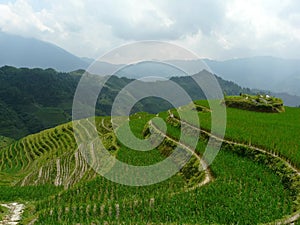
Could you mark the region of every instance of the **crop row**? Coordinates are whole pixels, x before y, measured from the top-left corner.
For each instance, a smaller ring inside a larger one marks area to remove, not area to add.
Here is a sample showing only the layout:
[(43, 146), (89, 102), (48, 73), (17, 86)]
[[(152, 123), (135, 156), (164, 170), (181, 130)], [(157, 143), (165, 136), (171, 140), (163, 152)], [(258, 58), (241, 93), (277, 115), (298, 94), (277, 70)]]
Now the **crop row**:
[[(298, 108), (284, 107), (287, 109), (282, 113), (272, 113), (254, 112), (232, 108), (227, 108), (227, 121), (225, 139), (232, 140), (241, 143), (253, 145), (265, 149), (269, 151), (273, 151), (285, 158), (290, 160), (296, 167), (300, 168), (300, 141), (299, 137), (300, 133), (300, 109)], [(211, 112), (199, 112), (200, 127), (206, 130), (210, 130), (211, 126)], [(198, 101), (195, 103), (208, 107), (208, 103), (205, 101)], [(194, 121), (190, 121), (188, 122), (194, 123)]]

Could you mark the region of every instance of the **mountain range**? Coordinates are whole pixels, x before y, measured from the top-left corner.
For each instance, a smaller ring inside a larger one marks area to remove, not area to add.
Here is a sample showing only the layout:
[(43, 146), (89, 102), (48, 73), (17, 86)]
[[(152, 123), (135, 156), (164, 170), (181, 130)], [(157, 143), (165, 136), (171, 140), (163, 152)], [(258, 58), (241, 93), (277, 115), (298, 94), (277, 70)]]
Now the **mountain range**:
[(270, 90), (274, 92), (286, 92), (290, 94), (300, 96), (300, 69), (299, 67), (300, 63), (300, 59), (284, 59), (266, 56), (262, 56), (260, 57), (256, 57), (239, 59), (235, 59), (224, 61), (204, 60), (213, 71), (215, 73), (219, 75), (224, 79), (233, 81), (237, 83), (242, 86), (247, 87), (266, 90)]
[[(57, 72), (53, 69), (41, 69), (17, 68), (8, 66), (0, 67), (0, 135), (17, 139), (24, 136), (64, 123), (72, 119), (72, 109), (73, 99), (79, 81), (85, 70), (79, 70), (68, 73)], [(111, 115), (112, 105), (116, 96), (123, 88), (134, 80), (123, 77), (111, 76), (102, 89), (96, 104), (96, 115)], [(136, 102), (130, 113), (142, 111), (155, 114), (161, 111), (173, 108), (167, 101), (154, 97), (148, 97)], [(171, 80), (181, 86), (193, 100), (206, 98), (200, 88), (190, 76), (184, 76), (182, 77), (172, 77)], [(242, 92), (247, 93), (253, 93), (248, 89), (244, 89), (232, 82), (225, 81), (219, 77), (216, 77), (223, 91), (229, 95), (236, 95)], [(140, 91), (154, 87), (163, 88), (166, 81), (147, 82), (139, 81)], [(89, 90), (93, 88), (100, 88), (97, 84), (98, 75), (89, 75), (92, 77), (88, 84), (87, 95)], [(204, 76), (208, 71), (203, 71), (193, 76)], [(86, 94), (81, 102), (83, 108)], [(130, 91), (128, 97), (133, 97)]]
[[(283, 98), (285, 104), (292, 106), (296, 106), (300, 105), (300, 70), (298, 66), (300, 63), (300, 59), (284, 59), (266, 56), (259, 57), (244, 58), (219, 61), (207, 59), (186, 61), (180, 60), (167, 61), (162, 63), (149, 62), (145, 62), (127, 66), (121, 64), (117, 65), (105, 62), (95, 62), (97, 68), (101, 69), (102, 75), (106, 75), (114, 73), (118, 76), (136, 79), (146, 76), (156, 76), (169, 78), (177, 76), (192, 75), (202, 70), (205, 66), (203, 62), (207, 64), (207, 68), (214, 73), (226, 80), (232, 81), (243, 87), (261, 90)], [(80, 58), (53, 44), (32, 38), (27, 38), (0, 32), (0, 66), (7, 65), (17, 67), (40, 68), (44, 69), (51, 68), (63, 72), (69, 72), (80, 69), (87, 69), (94, 60), (90, 58)], [(183, 68), (183, 71), (175, 67)]]
[(89, 64), (80, 58), (53, 44), (32, 38), (28, 38), (15, 35), (8, 34), (0, 31), (0, 65), (6, 65), (18, 67), (39, 68), (53, 68), (59, 71), (70, 71), (78, 69), (85, 69)]

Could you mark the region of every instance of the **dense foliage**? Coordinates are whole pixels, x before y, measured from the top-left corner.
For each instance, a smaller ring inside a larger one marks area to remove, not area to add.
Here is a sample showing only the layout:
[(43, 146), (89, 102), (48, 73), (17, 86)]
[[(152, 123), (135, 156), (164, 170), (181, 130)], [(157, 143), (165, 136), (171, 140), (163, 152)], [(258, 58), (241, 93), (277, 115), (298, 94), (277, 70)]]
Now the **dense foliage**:
[[(52, 69), (37, 69), (17, 68), (5, 66), (0, 69), (0, 135), (10, 137), (17, 139), (36, 132), (70, 121), (74, 94), (79, 80), (84, 71), (80, 70), (69, 73), (59, 73)], [(107, 83), (101, 92), (98, 99), (96, 110), (97, 115), (110, 115), (111, 111), (111, 106), (115, 97), (124, 86), (133, 81), (124, 77), (120, 78), (112, 76)], [(155, 113), (169, 109), (172, 106), (167, 102), (155, 97), (150, 97), (142, 100), (136, 104), (131, 113), (141, 111), (145, 111), (151, 113)], [(193, 100), (205, 98), (202, 92), (193, 80), (189, 77), (174, 77), (173, 80), (184, 88)], [(249, 93), (250, 89), (243, 89), (232, 82), (225, 81), (220, 78), (217, 78), (224, 91), (228, 94), (238, 94), (241, 92)], [(155, 85), (163, 85), (158, 83)]]
[(0, 149), (2, 149), (7, 146), (13, 143), (15, 140), (7, 137), (1, 136), (0, 137)]

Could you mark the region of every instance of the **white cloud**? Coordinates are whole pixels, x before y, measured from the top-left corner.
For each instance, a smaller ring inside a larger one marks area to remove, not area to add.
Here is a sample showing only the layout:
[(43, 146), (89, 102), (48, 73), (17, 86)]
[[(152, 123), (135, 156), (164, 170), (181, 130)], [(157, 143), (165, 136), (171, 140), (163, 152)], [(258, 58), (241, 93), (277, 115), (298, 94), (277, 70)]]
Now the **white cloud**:
[(260, 1), (256, 0), (249, 2), (234, 0), (231, 4), (227, 6), (226, 21), (230, 27), (223, 26), (223, 32), (226, 37), (231, 39), (234, 47), (248, 47), (249, 50), (256, 52), (261, 52), (261, 54), (280, 54), (280, 51), (286, 47), (292, 38), (300, 41), (299, 36), (297, 37), (298, 30), (287, 22), (281, 19), (279, 15), (284, 8), (287, 7), (286, 2), (282, 1)]
[(24, 35), (29, 35), (34, 33), (45, 32), (53, 32), (53, 30), (42, 22), (39, 17), (43, 16), (39, 13), (34, 13), (31, 6), (24, 0), (19, 0), (14, 3), (2, 4), (0, 6), (0, 25), (2, 30), (7, 32), (16, 33)]
[(290, 58), (296, 57), (300, 59), (300, 3), (296, 0), (255, 0), (251, 1), (237, 0), (230, 0), (226, 1), (214, 0), (161, 1), (157, 0), (150, 1), (126, 0), (103, 1), (93, 0), (68, 0), (64, 1), (54, 0), (41, 1), (37, 0), (17, 0), (12, 3), (8, 2), (0, 3), (0, 28), (6, 32), (27, 36), (31, 36), (54, 43), (80, 56), (96, 57), (113, 48), (130, 41), (152, 39), (171, 41), (177, 43), (194, 51), (203, 57), (216, 58), (220, 59), (258, 55), (271, 55)]

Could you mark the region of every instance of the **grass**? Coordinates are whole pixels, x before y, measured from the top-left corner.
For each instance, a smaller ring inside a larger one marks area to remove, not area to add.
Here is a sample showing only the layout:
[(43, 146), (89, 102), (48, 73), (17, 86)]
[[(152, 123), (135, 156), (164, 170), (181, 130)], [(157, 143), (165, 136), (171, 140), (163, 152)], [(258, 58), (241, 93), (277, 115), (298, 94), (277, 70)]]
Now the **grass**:
[[(157, 184), (141, 187), (126, 186), (112, 182), (96, 174), (85, 162), (82, 156), (77, 151), (77, 145), (74, 138), (72, 125), (68, 123), (24, 138), (11, 144), (0, 151), (0, 180), (0, 202), (10, 202), (14, 201), (23, 202), (29, 206), (24, 214), (24, 222), (36, 218), (36, 224), (136, 224), (253, 224), (271, 222), (293, 212), (293, 193), (284, 183), (282, 177), (273, 172), (272, 168), (237, 154), (226, 146), (223, 146), (210, 168), (214, 176), (214, 181), (202, 187), (187, 191), (188, 184), (193, 168), (195, 157), (185, 168), (169, 179)], [(282, 128), (287, 127), (297, 135), (297, 125), (300, 120), (297, 116), (300, 109), (286, 108), (286, 113), (274, 114), (260, 113), (228, 108), (228, 126), (226, 138), (234, 139), (240, 142), (248, 143), (251, 136), (251, 144), (257, 145), (283, 153), (282, 148), (275, 149), (281, 142), (293, 145), (300, 146), (298, 141), (293, 142), (293, 137), (288, 137), (288, 131)], [(150, 151), (142, 152), (128, 148), (112, 134), (110, 121), (110, 117), (96, 117), (95, 121), (99, 135), (107, 147), (114, 147), (111, 153), (121, 161), (138, 166), (151, 165), (163, 160), (175, 147), (174, 143), (165, 140), (156, 148)], [(144, 113), (133, 114), (129, 121), (131, 130), (137, 138), (143, 139), (145, 134), (147, 122), (156, 116)], [(167, 122), (167, 135), (177, 141), (181, 135), (180, 126), (168, 119), (168, 112), (163, 112), (158, 115)], [(210, 110), (202, 110), (199, 114), (201, 121), (201, 126), (206, 129), (210, 129)], [(200, 137), (197, 145), (196, 152), (201, 155), (204, 151), (207, 141), (204, 137)], [(87, 138), (89, 134), (87, 130), (82, 134), (81, 139)], [(89, 124), (89, 120), (83, 120), (79, 125)], [(207, 108), (207, 102), (197, 102), (202, 105)], [(262, 123), (263, 127), (258, 129), (256, 123)], [(278, 132), (274, 129), (278, 127), (285, 131)], [(269, 139), (275, 141), (278, 145), (272, 145)], [(269, 132), (263, 137), (263, 129)], [(289, 155), (293, 160), (297, 155)], [(185, 141), (189, 144), (188, 137)]]
[[(280, 183), (280, 179), (260, 165), (254, 163), (246, 159), (240, 158), (233, 154), (227, 152), (221, 151), (214, 162), (212, 166), (216, 179), (214, 182), (200, 189), (187, 193), (183, 193), (165, 202), (162, 206), (158, 208), (157, 212), (163, 215), (161, 221), (157, 218), (155, 222), (168, 222), (181, 223), (214, 224), (255, 224), (263, 222), (268, 222), (280, 217), (290, 212), (289, 193)], [(247, 170), (247, 176), (244, 175)], [(276, 209), (277, 206), (282, 209)]]
[(270, 112), (275, 113), (284, 112), (283, 102), (281, 99), (273, 97), (266, 95), (257, 95), (255, 96), (246, 94), (242, 94), (239, 96), (226, 96), (225, 98), (225, 102), (226, 106), (236, 108), (253, 111), (262, 112)]
[(47, 198), (58, 193), (62, 190), (62, 187), (56, 187), (52, 185), (47, 184), (49, 185), (30, 186), (26, 186), (22, 187), (18, 186), (0, 186), (0, 201), (3, 202), (12, 202), (16, 201), (20, 202), (35, 201), (41, 200), (45, 198)]
[[(180, 187), (183, 181), (177, 180), (181, 177), (176, 176), (162, 183), (145, 187), (132, 187), (124, 186), (110, 182), (102, 178), (98, 178), (88, 183), (77, 186), (39, 204), (38, 209), (40, 216), (36, 224), (58, 224), (79, 223), (84, 224), (99, 223), (103, 224), (107, 222), (114, 224), (122, 223), (127, 224), (144, 224), (151, 223), (155, 224), (168, 223), (181, 224), (185, 223), (194, 224), (254, 224), (272, 221), (290, 213), (292, 209), (289, 189), (285, 189), (281, 182), (280, 178), (262, 165), (245, 158), (240, 157), (224, 149), (217, 157), (211, 168), (216, 178), (215, 181), (201, 188), (188, 192), (184, 192), (174, 195), (169, 194)], [(118, 204), (120, 208), (118, 214), (116, 208)], [(153, 197), (153, 206), (149, 203)]]
[(9, 210), (5, 207), (0, 205), (0, 220), (3, 220), (5, 216), (6, 214), (7, 216), (8, 211)]
[(2, 149), (13, 143), (15, 140), (11, 138), (2, 136), (0, 136), (0, 152), (1, 150)]
[[(300, 141), (299, 137), (300, 133), (300, 108), (285, 107), (285, 113), (271, 113), (255, 112), (231, 108), (227, 108), (227, 121), (225, 138), (227, 139), (236, 141), (240, 143), (250, 144), (259, 147), (275, 152), (284, 157), (300, 168), (300, 149), (299, 151)], [(206, 130), (210, 130), (211, 122), (211, 118), (210, 113), (204, 112), (206, 113), (199, 112), (199, 116), (201, 127)], [(195, 103), (208, 106), (206, 101), (198, 101)]]

